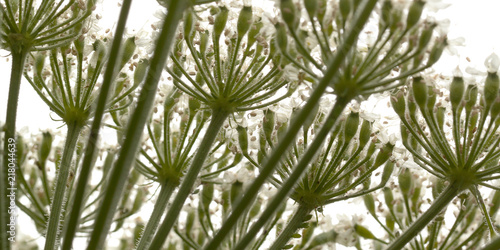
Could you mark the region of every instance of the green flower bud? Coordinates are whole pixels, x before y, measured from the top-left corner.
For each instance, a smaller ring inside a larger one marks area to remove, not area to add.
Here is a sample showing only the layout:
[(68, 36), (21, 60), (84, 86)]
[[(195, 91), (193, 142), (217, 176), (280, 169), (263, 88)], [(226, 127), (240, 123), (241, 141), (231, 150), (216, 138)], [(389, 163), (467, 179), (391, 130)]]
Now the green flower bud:
[(209, 33), (207, 29), (206, 31), (199, 34), (200, 36), (200, 51), (201, 55), (205, 55), (206, 51), (207, 51), (208, 43)]
[(376, 216), (375, 207), (375, 202), (374, 198), (372, 194), (368, 194), (363, 196), (364, 203), (367, 209), (370, 213), (372, 215), (375, 217)]
[(437, 179), (434, 184), (433, 188), (432, 189), (432, 195), (435, 200), (439, 195), (445, 188), (446, 187), (445, 182), (445, 181), (441, 179)]
[(196, 98), (194, 98), (190, 97), (188, 103), (190, 115), (195, 114), (199, 111), (201, 106), (201, 102)]
[(450, 88), (450, 100), (452, 107), (452, 111), (457, 111), (462, 101), (464, 95), (465, 85), (464, 81), (462, 77), (454, 77), (451, 83)]
[(236, 181), (231, 185), (230, 198), (231, 205), (234, 206), (237, 199), (241, 196), (243, 189), (243, 183), (238, 181)]
[(195, 25), (194, 16), (192, 12), (193, 11), (186, 11), (184, 17), (184, 28), (183, 32), (184, 38), (189, 41), (194, 33), (194, 23)]
[(349, 142), (350, 142), (356, 133), (358, 129), (359, 123), (359, 114), (357, 113), (351, 112), (347, 118), (345, 122), (344, 129), (344, 141), (348, 143)]
[(222, 192), (222, 209), (223, 217), (225, 218), (228, 213), (230, 207), (229, 207), (231, 203), (230, 202), (230, 193), (231, 193), (229, 188), (224, 188)]
[(418, 186), (413, 189), (413, 192), (411, 196), (411, 201), (413, 205), (412, 206), (412, 210), (414, 213), (419, 212), (416, 210), (418, 206), (418, 201), (420, 198), (421, 191), (421, 187), (419, 186)]
[(420, 36), (420, 38), (418, 44), (417, 51), (421, 52), (422, 51), (426, 48), (430, 41), (431, 40), (434, 29), (437, 25), (436, 23), (432, 23), (427, 27), (424, 28)]
[[(35, 76), (42, 77), (43, 69), (44, 68), (45, 56), (41, 53), (37, 53), (35, 57), (35, 62), (34, 69), (35, 67), (34, 74)], [(42, 87), (41, 85), (40, 88)]]
[(247, 128), (243, 127), (238, 125), (237, 129), (238, 135), (238, 139), (240, 147), (241, 150), (243, 154), (247, 154), (248, 152), (248, 135)]
[(190, 235), (192, 231), (196, 217), (195, 210), (193, 209), (189, 209), (187, 215), (187, 217), (185, 223), (185, 230), (187, 235)]
[(428, 87), (428, 92), (427, 90), (428, 95), (427, 99), (427, 103), (426, 105), (428, 110), (431, 111), (432, 111), (435, 105), (437, 98), (436, 91), (433, 87), (429, 86)]
[(121, 70), (127, 62), (131, 59), (134, 54), (136, 47), (135, 41), (135, 37), (129, 37), (131, 38), (126, 39), (124, 43), (122, 52), (121, 53), (121, 57), (120, 66), (119, 70)]
[(153, 134), (154, 138), (157, 143), (161, 140), (162, 130), (163, 125), (161, 123), (153, 121)]
[(469, 114), (471, 111), (473, 106), (476, 105), (478, 93), (478, 89), (476, 85), (469, 85), (467, 88), (465, 95), (465, 99), (464, 99), (466, 103), (465, 106), (466, 112)]
[(387, 216), (386, 219), (386, 227), (392, 231), (394, 231), (395, 226), (395, 222), (393, 218), (391, 216)]
[(493, 120), (497, 118), (497, 117), (500, 113), (500, 97), (497, 97), (495, 101), (492, 105), (492, 108), (490, 110), (490, 118)]
[(225, 7), (224, 6), (220, 8), (220, 11), (215, 18), (213, 31), (215, 35), (216, 38), (220, 37), (224, 30), (227, 22), (229, 10)]
[(214, 192), (214, 184), (212, 183), (204, 183), (203, 186), (200, 199), (202, 205), (206, 212), (207, 211), (208, 211), (211, 201), (212, 203)]
[(447, 46), (447, 43), (446, 38), (443, 42), (437, 41), (435, 45), (433, 47), (430, 53), (428, 61), (426, 66), (431, 66), (438, 61), (441, 56), (443, 52), (445, 47)]
[(270, 143), (272, 142), (272, 134), (274, 129), (275, 123), (275, 115), (273, 111), (269, 110), (267, 110), (264, 116), (263, 129), (266, 140)]
[(440, 129), (443, 130), (445, 118), (446, 108), (444, 107), (438, 107), (437, 112), (437, 121)]
[(50, 132), (44, 132), (42, 135), (42, 139), (38, 153), (38, 160), (41, 164), (45, 165), (45, 163), (49, 155), (52, 148), (53, 137), (52, 136)]
[(147, 59), (140, 59), (138, 63), (134, 72), (134, 78), (133, 76), (134, 82), (134, 87), (136, 87), (138, 86), (144, 81), (146, 74), (149, 62)]
[(359, 135), (359, 147), (364, 148), (365, 146), (368, 142), (371, 136), (371, 124), (369, 121), (365, 120), (363, 120), (363, 123), (362, 123)]
[(393, 209), (393, 203), (394, 199), (393, 194), (391, 188), (387, 187), (386, 187), (383, 188), (384, 198), (385, 202), (387, 207), (391, 210)]
[(415, 101), (419, 107), (422, 112), (424, 111), (426, 106), (428, 94), (427, 92), (428, 88), (425, 83), (421, 77), (414, 77), (412, 86), (413, 96)]
[(354, 227), (356, 233), (360, 236), (367, 239), (377, 239), (371, 231), (365, 227), (361, 225), (357, 224), (355, 224)]
[(489, 71), (487, 77), (485, 81), (484, 91), (484, 95), (485, 106), (487, 107), (491, 106), (494, 101), (496, 100), (498, 93), (500, 84), (500, 80), (497, 73), (495, 72), (491, 73)]
[(381, 26), (383, 27), (390, 24), (391, 20), (391, 14), (393, 5), (391, 0), (385, 0), (383, 4), (382, 3), (381, 13), (381, 17), (380, 22), (381, 20)]
[(254, 203), (249, 213), (249, 218), (255, 218), (258, 214), (259, 216), (260, 209), (261, 211), (262, 201), (258, 201)]
[(249, 30), (252, 25), (252, 7), (250, 6), (244, 6), (242, 9), (238, 18), (237, 25), (238, 38), (241, 39)]
[(290, 244), (283, 246), (282, 250), (283, 249), (289, 249), (293, 248), (294, 245), (293, 244)]
[(318, 0), (304, 0), (303, 3), (306, 10), (310, 18), (315, 16), (318, 9)]
[(401, 191), (403, 195), (408, 195), (411, 189), (412, 185), (412, 179), (411, 172), (408, 170), (410, 169), (403, 169), (399, 175), (398, 178), (399, 186)]
[(351, 11), (352, 6), (351, 5), (352, 0), (340, 0), (339, 5), (340, 12), (343, 22), (345, 23), (346, 20)]
[(402, 120), (403, 119), (405, 118), (405, 98), (404, 94), (402, 90), (399, 90), (394, 94), (390, 97), (391, 104), (394, 110)]
[(288, 37), (285, 26), (283, 24), (279, 23), (278, 23), (275, 25), (276, 29), (276, 44), (280, 51), (284, 54), (287, 52), (288, 42)]
[(394, 146), (390, 143), (386, 143), (380, 150), (375, 160), (374, 167), (376, 167), (380, 166), (386, 162), (392, 155), (392, 151)]
[(291, 30), (296, 30), (297, 26), (298, 26), (299, 16), (297, 15), (295, 6), (292, 0), (281, 0), (280, 3), (280, 8), (283, 20), (289, 28)]
[(294, 233), (292, 236), (292, 238), (301, 238), (301, 235), (298, 233)]
[(417, 24), (420, 19), (423, 9), (425, 2), (420, 0), (415, 0), (410, 7), (407, 18), (407, 29), (411, 29), (415, 24)]
[(394, 167), (394, 162), (390, 161), (387, 161), (384, 167), (381, 178), (381, 183), (384, 183), (385, 185), (392, 175)]
[(402, 22), (402, 18), (403, 14), (401, 10), (399, 9), (393, 9), (391, 16), (391, 21), (390, 26), (389, 28), (391, 32), (394, 32), (400, 28), (400, 22)]

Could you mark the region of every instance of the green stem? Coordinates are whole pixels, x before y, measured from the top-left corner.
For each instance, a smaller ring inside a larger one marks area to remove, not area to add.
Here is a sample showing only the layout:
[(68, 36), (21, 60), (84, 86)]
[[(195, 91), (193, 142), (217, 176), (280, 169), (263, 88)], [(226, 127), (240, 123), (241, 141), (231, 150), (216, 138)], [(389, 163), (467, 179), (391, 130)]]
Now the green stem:
[(287, 151), (290, 145), (295, 141), (295, 137), (302, 127), (302, 125), (309, 117), (314, 109), (318, 104), (321, 97), (334, 78), (338, 75), (340, 67), (348, 53), (355, 44), (358, 36), (376, 4), (377, 0), (369, 0), (358, 13), (351, 28), (347, 33), (345, 40), (338, 48), (336, 55), (328, 65), (323, 78), (319, 82), (317, 86), (304, 106), (293, 119), (285, 135), (279, 140), (279, 144), (273, 151), (269, 158), (263, 164), (258, 177), (257, 177), (239, 200), (228, 218), (219, 231), (205, 249), (215, 249), (219, 246), (231, 229), (236, 223), (238, 219), (251, 204), (262, 186), (278, 166), (283, 154)]
[(28, 51), (23, 49), (19, 52), (12, 52), (12, 62), (11, 75), (8, 98), (7, 105), (6, 118), (4, 128), (5, 133), (4, 140), (2, 166), (0, 168), (0, 230), (1, 228), (0, 237), (0, 249), (11, 249), (10, 241), (8, 239), (8, 229), (7, 224), (10, 224), (10, 219), (11, 215), (8, 213), (9, 205), (7, 194), (8, 191), (7, 171), (9, 161), (8, 150), (9, 146), (15, 139), (17, 111), (21, 80)]
[(96, 153), (96, 146), (104, 112), (109, 94), (112, 88), (113, 84), (112, 80), (119, 57), (118, 56), (125, 27), (132, 0), (124, 0), (122, 6), (115, 33), (109, 59), (107, 65), (106, 70), (103, 77), (103, 81), (97, 102), (97, 106), (94, 115), (94, 119), (91, 128), (80, 173), (77, 182), (74, 199), (70, 205), (70, 212), (69, 217), (63, 229), (63, 242), (62, 249), (71, 249), (73, 240), (78, 229), (81, 213), (85, 205), (86, 195), (85, 195), (89, 178), (92, 171), (93, 164), (92, 163)]
[(68, 129), (59, 171), (56, 178), (56, 184), (54, 194), (52, 201), (46, 235), (45, 245), (44, 249), (57, 249), (59, 243), (60, 223), (64, 216), (63, 213), (63, 209), (65, 201), (65, 193), (68, 182), (68, 178), (71, 166), (71, 162), (74, 154), (79, 134), (82, 128), (83, 127), (76, 122), (67, 124)]
[[(276, 195), (272, 199), (260, 217), (252, 226), (236, 246), (235, 249), (244, 249), (250, 243), (260, 230), (273, 215), (275, 212), (287, 198), (295, 185), (308, 167), (310, 162), (317, 153), (325, 138), (327, 138), (328, 134), (336, 123), (343, 111), (346, 105), (349, 103), (350, 99), (338, 99), (333, 108), (319, 132), (316, 134), (315, 138), (294, 168), (293, 172), (289, 176), (283, 184)], [(231, 220), (229, 218), (224, 224)]]
[(144, 230), (143, 234), (137, 246), (137, 249), (146, 249), (151, 243), (152, 239), (167, 205), (172, 193), (178, 185), (177, 182), (172, 181), (168, 181), (166, 184), (162, 185), (158, 198), (155, 203), (153, 211)]
[(184, 11), (187, 7), (188, 1), (170, 1), (168, 12), (163, 22), (162, 28), (154, 51), (144, 84), (139, 97), (136, 108), (130, 118), (127, 129), (119, 155), (113, 167), (103, 200), (98, 210), (93, 231), (89, 242), (88, 249), (102, 249), (113, 219), (113, 217), (124, 189), (131, 168), (135, 160), (136, 155), (145, 125), (150, 116), (155, 97), (158, 84), (162, 71), (171, 49), (179, 21), (182, 17)]
[(390, 244), (387, 250), (394, 250), (401, 249), (417, 235), (444, 209), (464, 188), (464, 187), (457, 182), (452, 182), (438, 197), (432, 204), (427, 211), (416, 220), (403, 234)]
[(496, 237), (496, 238), (483, 247), (481, 250), (495, 250), (500, 249), (500, 237)]
[(186, 199), (191, 193), (194, 184), (202, 167), (203, 166), (217, 135), (224, 122), (230, 113), (224, 110), (213, 110), (212, 119), (199, 146), (199, 148), (194, 157), (187, 173), (184, 177), (181, 185), (175, 198), (153, 240), (149, 249), (161, 249), (171, 229), (176, 221), (178, 216), (181, 211)]
[(302, 204), (300, 204), (298, 208), (295, 212), (293, 216), (284, 229), (269, 249), (272, 250), (281, 250), (288, 243), (292, 236), (297, 230), (299, 226), (303, 224), (305, 219), (310, 213), (313, 209), (309, 207)]

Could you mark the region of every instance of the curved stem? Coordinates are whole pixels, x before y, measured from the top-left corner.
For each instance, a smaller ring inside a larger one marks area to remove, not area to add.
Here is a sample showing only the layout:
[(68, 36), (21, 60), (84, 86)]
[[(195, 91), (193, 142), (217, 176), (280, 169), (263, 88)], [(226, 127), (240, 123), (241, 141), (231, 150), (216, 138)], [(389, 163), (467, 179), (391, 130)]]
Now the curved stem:
[[(124, 0), (121, 8), (116, 30), (111, 49), (110, 55), (105, 72), (103, 77), (103, 81), (97, 102), (97, 106), (95, 110), (94, 117), (87, 143), (80, 173), (79, 173), (75, 191), (74, 199), (70, 202), (70, 211), (69, 216), (63, 228), (63, 242), (62, 249), (71, 249), (74, 237), (78, 229), (81, 213), (85, 205), (85, 195), (89, 178), (92, 172), (93, 164), (93, 160), (96, 156), (96, 142), (97, 142), (102, 120), (108, 97), (113, 85), (112, 80), (119, 56), (117, 56), (120, 51), (120, 47), (126, 23), (132, 0)], [(81, 93), (77, 92), (78, 96)], [(79, 96), (76, 101), (79, 101)]]
[(4, 128), (5, 134), (4, 141), (2, 165), (0, 168), (0, 230), (1, 228), (0, 237), (0, 249), (10, 249), (11, 247), (7, 232), (9, 231), (7, 224), (10, 224), (10, 218), (7, 193), (7, 171), (9, 160), (8, 152), (9, 145), (14, 141), (15, 143), (16, 121), (17, 111), (20, 88), (24, 66), (28, 51), (24, 49), (17, 53), (13, 52), (12, 55), (12, 62), (11, 75), (7, 105), (6, 118)]
[(176, 182), (172, 181), (168, 181), (166, 184), (162, 185), (158, 198), (155, 203), (153, 211), (144, 230), (143, 234), (137, 246), (137, 249), (146, 249), (150, 244), (158, 226), (169, 200), (174, 190), (178, 186)]
[(431, 222), (464, 188), (463, 186), (456, 182), (454, 182), (449, 185), (445, 189), (432, 204), (427, 211), (416, 220), (403, 234), (390, 244), (387, 250), (394, 250), (401, 249), (417, 235), (419, 234), (421, 230), (427, 226)]
[(297, 230), (302, 223), (304, 223), (304, 221), (307, 215), (309, 215), (312, 210), (310, 207), (300, 204), (293, 216), (286, 226), (272, 245), (269, 249), (272, 250), (281, 250), (288, 242), (292, 236)]
[[(272, 199), (258, 220), (254, 223), (250, 229), (238, 243), (234, 249), (244, 249), (252, 240), (259, 231), (288, 197), (293, 188), (308, 167), (310, 162), (317, 153), (320, 147), (344, 110), (345, 106), (349, 103), (350, 99), (346, 100), (338, 99), (328, 117), (318, 133), (317, 133), (315, 138), (294, 168), (293, 172), (289, 176), (283, 184), (276, 195)], [(229, 218), (224, 224), (231, 220)]]
[(46, 239), (44, 249), (57, 249), (59, 244), (60, 222), (64, 219), (63, 210), (66, 195), (65, 192), (68, 185), (68, 179), (71, 166), (71, 162), (74, 154), (79, 134), (82, 128), (83, 127), (76, 122), (67, 124), (68, 130), (60, 167), (56, 179), (56, 184), (54, 194), (52, 201), (46, 235)]
[(231, 229), (236, 223), (238, 219), (250, 205), (254, 198), (258, 193), (263, 184), (278, 166), (283, 154), (287, 151), (290, 145), (295, 141), (295, 137), (302, 127), (302, 125), (308, 118), (311, 114), (313, 109), (317, 106), (321, 97), (333, 79), (338, 75), (340, 67), (348, 53), (355, 44), (358, 36), (369, 17), (377, 2), (376, 0), (369, 0), (362, 8), (355, 19), (350, 30), (346, 34), (344, 42), (340, 45), (334, 58), (327, 66), (324, 77), (321, 79), (304, 106), (292, 120), (286, 133), (279, 141), (278, 145), (266, 161), (262, 165), (259, 176), (255, 179), (234, 208), (231, 214), (223, 225), (219, 231), (205, 249), (215, 249), (219, 246)]
[(171, 49), (179, 21), (182, 17), (184, 11), (187, 7), (189, 1), (170, 1), (168, 12), (163, 22), (162, 28), (152, 57), (150, 66), (138, 100), (136, 108), (130, 118), (124, 139), (123, 144), (116, 162), (113, 167), (103, 201), (98, 210), (95, 221), (95, 225), (90, 238), (88, 249), (102, 249), (113, 219), (113, 217), (124, 189), (130, 170), (135, 160), (135, 158), (145, 125), (150, 116), (154, 102), (159, 80), (164, 66)]
[(191, 192), (192, 188), (205, 161), (218, 133), (224, 122), (229, 115), (228, 111), (222, 110), (213, 110), (213, 115), (211, 121), (199, 146), (199, 148), (194, 157), (187, 173), (184, 177), (181, 185), (176, 196), (163, 221), (149, 248), (150, 249), (161, 249), (171, 229), (176, 221), (178, 216), (181, 211), (185, 201)]

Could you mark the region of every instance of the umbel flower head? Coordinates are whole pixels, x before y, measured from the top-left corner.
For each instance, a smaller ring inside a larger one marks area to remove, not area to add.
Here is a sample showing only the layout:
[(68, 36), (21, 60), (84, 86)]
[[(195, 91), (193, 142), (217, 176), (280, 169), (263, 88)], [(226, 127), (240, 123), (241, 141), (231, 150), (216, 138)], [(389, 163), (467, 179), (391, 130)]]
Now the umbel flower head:
[(63, 0), (57, 1), (14, 1), (6, 0), (4, 4), (0, 4), (3, 14), (3, 24), (1, 32), (2, 40), (1, 47), (15, 53), (53, 49), (69, 43), (77, 37), (83, 27), (83, 23), (90, 14), (94, 7), (95, 0), (81, 1), (67, 1)]
[[(229, 20), (233, 10), (225, 6), (212, 7), (208, 18), (208, 27), (203, 27), (207, 22), (202, 20), (197, 20), (194, 11), (187, 11), (184, 20), (184, 27), (175, 46), (172, 58), (173, 65), (167, 69), (174, 79), (174, 84), (180, 89), (215, 110), (223, 110), (228, 113), (262, 107), (276, 102), (288, 96), (293, 92), (294, 88), (283, 76), (284, 72), (285, 62), (276, 51), (273, 43), (269, 41), (262, 31), (264, 25), (259, 16), (253, 16), (252, 6), (244, 6), (239, 12), (235, 30), (225, 25), (233, 20)], [(279, 98), (273, 98), (276, 92), (289, 83), (289, 90)], [(273, 97), (272, 101), (264, 102), (264, 101)]]
[[(87, 126), (88, 119), (92, 118), (94, 103), (98, 93), (99, 79), (107, 59), (107, 52), (106, 45), (102, 40), (97, 40), (89, 47), (84, 46), (85, 40), (83, 36), (76, 40), (71, 46), (65, 46), (48, 52), (49, 66), (50, 70), (45, 67), (47, 57), (45, 52), (40, 52), (34, 55), (34, 66), (32, 72), (24, 72), (25, 77), (43, 100), (66, 124), (75, 123), (79, 126)], [(143, 59), (132, 63), (136, 66), (133, 77), (129, 77), (127, 73), (121, 72), (116, 78), (115, 90), (112, 97), (108, 102), (108, 112), (112, 112), (115, 118), (116, 112), (124, 109), (132, 103), (131, 93), (135, 90), (144, 79), (147, 60)], [(119, 68), (121, 70), (134, 54), (135, 48), (134, 37), (126, 40), (123, 46)], [(91, 54), (89, 59), (85, 54)], [(91, 52), (84, 50), (93, 50)]]
[[(401, 6), (393, 6), (391, 0), (382, 1), (379, 12), (378, 24), (370, 20), (364, 33), (354, 42), (355, 48), (349, 52), (337, 50), (338, 44), (342, 44), (350, 23), (354, 20), (361, 1), (354, 1), (342, 0), (338, 1), (308, 0), (297, 2), (290, 0), (281, 0), (280, 6), (283, 23), (276, 23), (276, 45), (282, 54), (296, 66), (316, 80), (320, 79), (325, 74), (326, 64), (339, 53), (348, 53), (339, 73), (330, 84), (333, 89), (333, 93), (339, 97), (351, 99), (360, 96), (366, 96), (402, 85), (406, 82), (406, 78), (431, 66), (439, 59), (446, 44), (446, 37), (434, 38), (433, 33), (436, 24), (421, 21), (421, 17), (424, 6), (424, 1), (414, 1), (406, 11)], [(307, 13), (303, 18), (300, 13)]]
[(443, 99), (440, 91), (429, 85), (420, 77), (414, 77), (410, 90), (406, 93), (402, 90), (398, 90), (391, 98), (393, 108), (401, 119), (401, 132), (403, 145), (411, 152), (416, 163), (435, 176), (449, 183), (458, 193), (468, 190), (473, 194), (485, 217), (491, 233), (495, 232), (491, 221), (478, 188), (480, 186), (499, 190), (499, 188), (491, 182), (500, 178), (498, 162), (500, 158), (500, 152), (499, 148), (500, 140), (498, 128), (500, 127), (500, 98), (499, 91), (500, 81), (497, 72), (498, 64), (494, 67), (489, 65), (489, 71), (484, 81), (483, 90), (479, 91), (479, 84), (474, 83), (467, 86), (461, 76), (454, 77), (451, 83), (449, 98)]

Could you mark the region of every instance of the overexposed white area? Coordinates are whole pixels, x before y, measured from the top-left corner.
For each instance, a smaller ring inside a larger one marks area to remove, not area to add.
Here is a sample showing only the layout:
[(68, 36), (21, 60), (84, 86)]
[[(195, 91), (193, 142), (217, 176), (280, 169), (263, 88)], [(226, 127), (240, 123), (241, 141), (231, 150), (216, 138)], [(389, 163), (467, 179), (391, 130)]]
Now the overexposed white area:
[[(484, 71), (485, 69), (483, 63), (486, 57), (493, 52), (500, 54), (500, 33), (497, 26), (500, 22), (500, 1), (488, 0), (478, 0), (474, 1), (464, 0), (451, 1), (450, 7), (437, 12), (436, 21), (441, 22), (448, 18), (450, 22), (448, 32), (451, 45), (456, 51), (457, 55), (444, 53), (442, 59), (435, 66), (435, 72), (445, 75), (451, 75), (453, 70), (458, 66), (463, 70), (468, 66)], [(55, 114), (51, 113), (49, 109), (31, 88), (27, 82), (23, 80), (18, 108), (17, 125), (18, 130), (24, 128), (27, 133), (36, 133), (41, 130), (43, 131), (49, 128), (54, 131), (60, 129), (66, 132), (62, 122), (52, 120), (52, 118), (58, 118)], [(153, 0), (135, 0), (129, 17), (127, 34), (133, 35), (142, 29), (149, 28), (155, 12), (162, 8)], [(5, 121), (5, 114), (9, 84), (10, 68), (9, 51), (0, 51), (0, 68), (2, 84), (0, 88), (0, 125)], [(119, 1), (113, 0), (107, 0), (98, 2), (96, 14), (102, 15), (102, 28), (114, 31), (119, 9)], [(355, 203), (340, 202), (323, 208), (325, 216), (349, 211), (352, 214), (360, 214), (364, 216), (366, 212), (363, 203)], [(28, 234), (26, 223), (20, 221), (21, 225), (20, 234)], [(382, 102), (377, 104), (370, 107), (384, 107), (386, 103)], [(389, 110), (380, 108), (381, 117)], [(84, 241), (83, 244), (75, 244), (75, 249), (85, 246)], [(464, 41), (463, 46), (457, 46), (462, 37)], [(332, 224), (337, 222), (336, 216), (332, 215)], [(346, 249), (338, 244), (337, 249)], [(375, 108), (367, 112), (378, 112)], [(365, 103), (362, 107), (370, 106)]]

